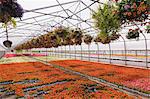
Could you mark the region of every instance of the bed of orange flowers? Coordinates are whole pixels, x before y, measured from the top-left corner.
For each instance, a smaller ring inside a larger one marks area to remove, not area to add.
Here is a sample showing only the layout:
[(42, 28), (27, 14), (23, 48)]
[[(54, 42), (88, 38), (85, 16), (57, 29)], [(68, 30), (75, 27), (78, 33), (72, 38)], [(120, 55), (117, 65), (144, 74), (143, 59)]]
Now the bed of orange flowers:
[(91, 81), (87, 80), (86, 79), (75, 75), (69, 74), (65, 72), (55, 68), (48, 66), (45, 65), (41, 63), (35, 62), (31, 62), (29, 63), (20, 63), (6, 64), (0, 65), (0, 98), (6, 98), (12, 96), (16, 97), (15, 98), (15, 99), (25, 97), (25, 99), (34, 99), (35, 97), (39, 97), (43, 99), (84, 99), (112, 99), (110, 98), (119, 99), (134, 99), (134, 97), (126, 94), (117, 90), (112, 89), (108, 87), (101, 85)]
[(99, 63), (90, 62), (77, 60), (64, 60), (66, 61), (60, 60), (62, 61), (53, 61), (52, 63), (62, 66), (66, 68), (68, 68), (82, 73), (97, 77), (108, 81), (116, 84), (124, 86), (138, 90), (146, 93), (150, 93), (150, 70), (133, 68), (125, 67), (121, 66), (111, 65)]

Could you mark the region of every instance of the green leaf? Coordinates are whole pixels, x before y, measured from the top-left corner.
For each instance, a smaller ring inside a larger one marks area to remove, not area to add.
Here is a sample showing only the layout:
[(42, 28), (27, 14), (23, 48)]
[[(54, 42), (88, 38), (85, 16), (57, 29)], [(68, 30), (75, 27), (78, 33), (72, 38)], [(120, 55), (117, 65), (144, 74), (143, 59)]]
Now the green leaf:
[(2, 24), (2, 27), (5, 28), (9, 25), (11, 25), (15, 28), (17, 24), (16, 23), (15, 19), (13, 18), (11, 18), (10, 21)]
[(15, 29), (16, 25), (17, 26), (16, 22), (14, 18), (11, 18), (11, 23)]
[(3, 23), (2, 26), (4, 28), (8, 27), (7, 26), (7, 23)]

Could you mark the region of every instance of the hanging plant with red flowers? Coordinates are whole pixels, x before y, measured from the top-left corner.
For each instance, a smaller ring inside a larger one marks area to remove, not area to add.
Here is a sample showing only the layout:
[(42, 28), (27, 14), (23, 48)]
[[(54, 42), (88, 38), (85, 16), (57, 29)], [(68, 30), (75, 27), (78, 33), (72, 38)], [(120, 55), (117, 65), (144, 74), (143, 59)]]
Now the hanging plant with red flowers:
[(141, 31), (139, 29), (135, 29), (135, 30), (130, 29), (126, 37), (128, 38), (126, 39), (135, 39), (139, 38), (139, 35)]
[(122, 23), (137, 21), (135, 22), (139, 21), (138, 22), (146, 21), (144, 20), (148, 19), (148, 15), (150, 14), (150, 4), (148, 0), (122, 0), (122, 1), (118, 3), (118, 13), (120, 17)]
[(83, 32), (80, 28), (75, 28), (77, 29), (73, 29), (70, 34), (70, 37), (74, 44), (77, 45), (81, 45), (82, 44)]
[(85, 35), (84, 38), (84, 42), (87, 44), (91, 44), (93, 37), (89, 35)]

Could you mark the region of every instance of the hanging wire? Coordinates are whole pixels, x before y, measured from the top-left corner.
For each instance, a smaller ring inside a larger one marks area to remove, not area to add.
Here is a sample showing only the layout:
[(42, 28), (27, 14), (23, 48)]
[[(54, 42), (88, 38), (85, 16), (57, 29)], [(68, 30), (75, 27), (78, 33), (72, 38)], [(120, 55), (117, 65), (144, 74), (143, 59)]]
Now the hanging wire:
[(6, 38), (8, 41), (8, 33), (7, 24), (6, 27)]

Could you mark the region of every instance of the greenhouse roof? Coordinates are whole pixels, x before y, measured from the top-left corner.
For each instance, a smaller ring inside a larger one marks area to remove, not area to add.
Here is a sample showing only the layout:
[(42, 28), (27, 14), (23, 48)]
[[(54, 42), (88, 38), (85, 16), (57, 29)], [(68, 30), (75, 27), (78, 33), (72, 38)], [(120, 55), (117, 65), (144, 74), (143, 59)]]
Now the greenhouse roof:
[[(94, 2), (90, 0), (66, 0), (22, 0), (18, 0), (18, 3), (21, 4), (25, 11), (24, 15), (23, 16), (21, 19), (17, 19), (17, 26), (18, 27), (14, 28), (10, 26), (8, 30), (9, 35), (9, 39), (16, 43), (14, 43), (13, 47), (31, 38), (36, 37), (42, 34), (46, 33), (55, 27), (60, 25), (67, 26), (74, 28), (80, 27), (90, 34), (95, 32), (93, 26), (91, 18), (91, 14), (93, 9), (96, 8), (98, 3)], [(6, 37), (5, 28), (1, 28), (0, 31), (0, 40), (2, 46), (2, 43), (5, 39)]]
[[(18, 3), (24, 8), (25, 12), (22, 18), (21, 19), (17, 19), (17, 26), (18, 27), (14, 28), (11, 26), (8, 27), (8, 32), (9, 38), (13, 43), (14, 48), (15, 46), (24, 42), (34, 37), (47, 33), (47, 32), (52, 30), (55, 27), (59, 26), (63, 26), (75, 28), (81, 28), (86, 33), (93, 35), (97, 34), (98, 32), (94, 26), (92, 18), (92, 13), (97, 9), (99, 4), (104, 4), (109, 0), (66, 0), (68, 1), (64, 0), (18, 0)], [(4, 49), (2, 45), (3, 41), (6, 40), (6, 32), (5, 28), (1, 28), (0, 31), (0, 45), (1, 43), (0, 49)], [(125, 30), (121, 31), (124, 33)]]

